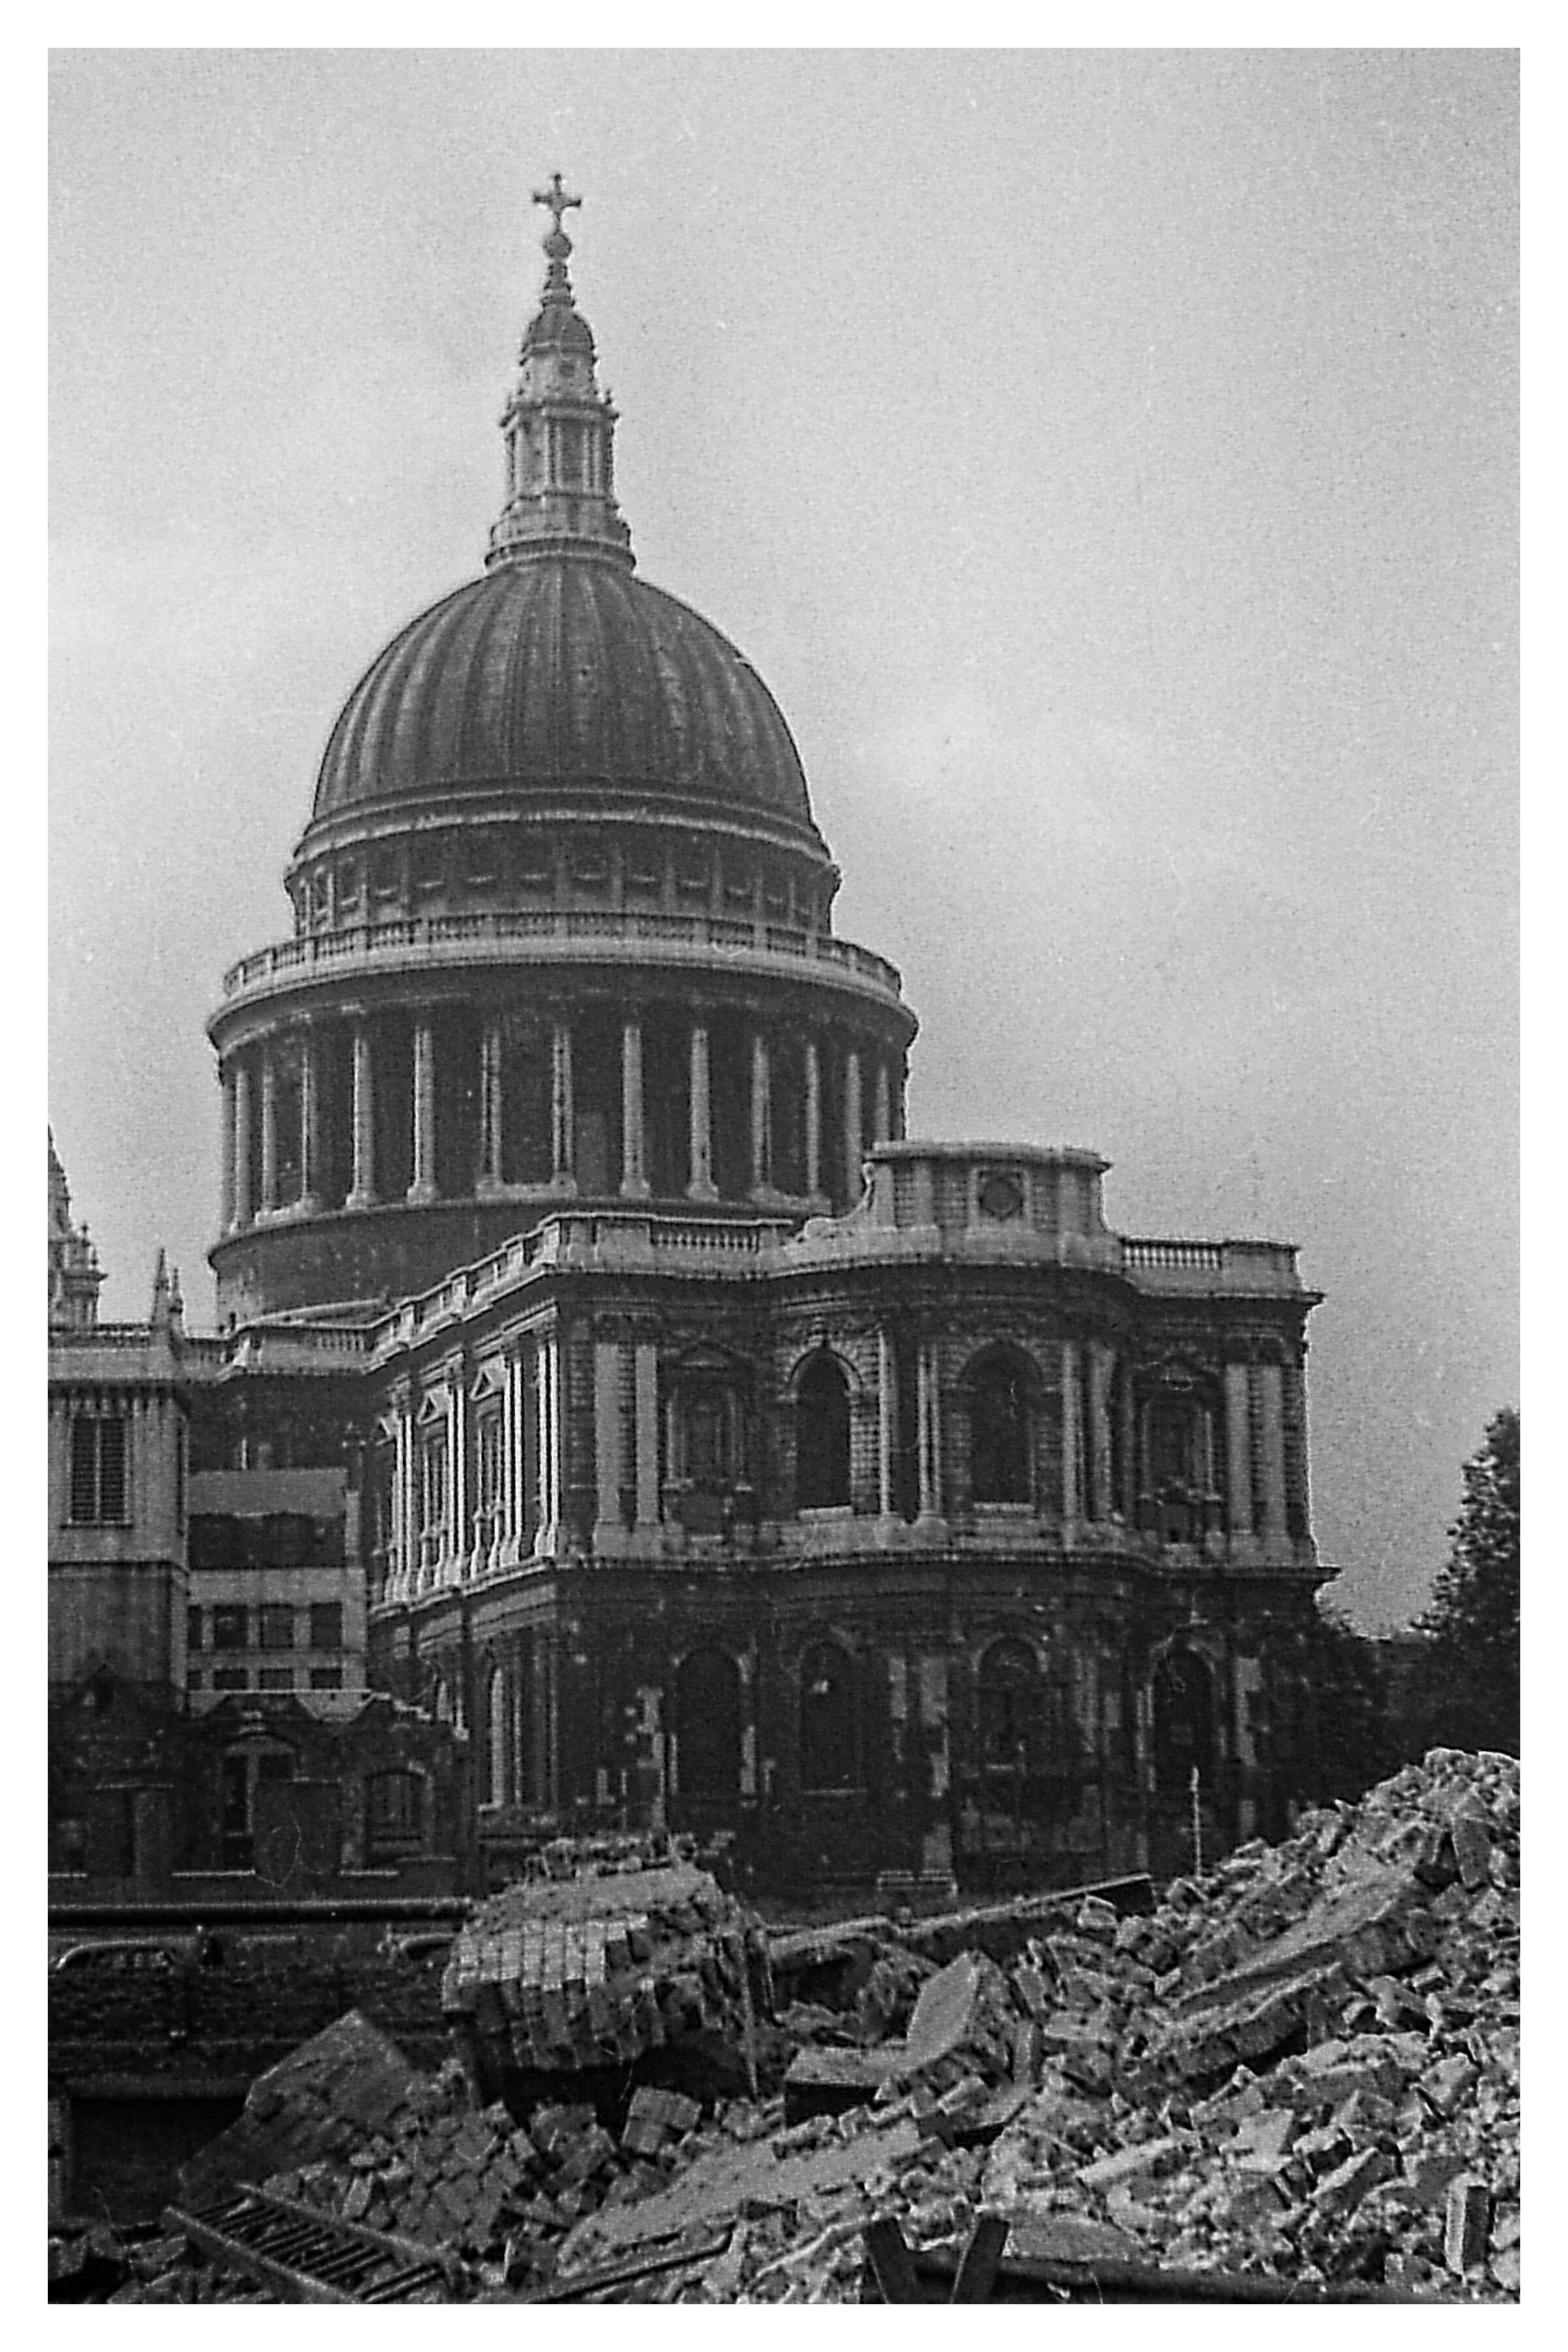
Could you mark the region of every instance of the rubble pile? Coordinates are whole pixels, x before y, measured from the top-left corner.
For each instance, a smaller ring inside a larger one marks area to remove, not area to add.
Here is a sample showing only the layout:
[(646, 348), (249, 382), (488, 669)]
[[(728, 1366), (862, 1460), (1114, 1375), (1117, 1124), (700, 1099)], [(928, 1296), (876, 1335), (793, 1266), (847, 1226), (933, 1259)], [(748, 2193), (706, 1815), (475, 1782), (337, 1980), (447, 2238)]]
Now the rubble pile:
[(1283, 2277), (1349, 2279), (1476, 2296), (1517, 2294), (1519, 2284), (1519, 1765), (1509, 1758), (1435, 1751), (1362, 1800), (1307, 1817), (1291, 1841), (1240, 1849), (1204, 1880), (1172, 1885), (1156, 1914), (1047, 1942), (1048, 1971), (1017, 1970), (1014, 1984), (1038, 2011), (1046, 2064), (1040, 2091), (994, 2147), (984, 2186), (986, 2207), (1014, 2218), (1014, 2243), (1027, 2245), (1030, 2222), (1089, 2221), (1119, 2232), (1125, 2254), (1186, 2266), (1246, 2269)]
[(441, 1990), (443, 2010), (482, 2095), (494, 2098), (513, 2075), (563, 2074), (629, 2063), (654, 2050), (715, 2042), (751, 2052), (758, 2012), (772, 2008), (766, 1941), (759, 1924), (708, 1874), (686, 1862), (646, 1868), (634, 1865), (513, 1886), (488, 1902), (454, 1943)]
[[(197, 2160), (205, 2182), (234, 2176), (450, 2255), (456, 2298), (534, 2296), (622, 2302), (844, 2302), (860, 2298), (865, 2224), (891, 2214), (912, 2246), (959, 2250), (982, 2211), (1007, 2217), (1009, 2252), (1072, 2264), (1136, 2264), (1370, 2287), (1468, 2303), (1519, 2295), (1519, 1766), (1509, 1758), (1435, 1751), (1360, 1801), (1308, 1815), (1280, 1846), (1254, 1842), (1202, 1878), (1173, 1883), (1151, 1915), (1124, 1915), (1095, 1895), (1026, 1939), (1009, 1966), (970, 1949), (939, 1969), (880, 1934), (832, 2008), (798, 2001), (752, 2045), (780, 2059), (760, 2098), (699, 2101), (623, 2072), (616, 2102), (564, 2083), (541, 2100), (477, 2105), (471, 2062), (422, 2076), (363, 2020), (348, 2018), (256, 2084), (244, 2118)], [(600, 1879), (555, 1921), (482, 1920), (447, 1979), (476, 2031), (562, 2052), (561, 2019), (600, 2018), (595, 2050), (614, 2040), (592, 1993), (695, 1974), (710, 2008), (735, 2013), (733, 1977), (713, 1997), (701, 1961), (730, 1936), (731, 1967), (745, 1969), (751, 1931), (709, 1881), (667, 1908), (649, 1903), (632, 1873), (618, 1908)], [(205, 2299), (222, 2290), (182, 2252), (157, 2276), (145, 2249), (119, 2300)], [(556, 1979), (542, 1954), (597, 1950), (605, 1972)]]

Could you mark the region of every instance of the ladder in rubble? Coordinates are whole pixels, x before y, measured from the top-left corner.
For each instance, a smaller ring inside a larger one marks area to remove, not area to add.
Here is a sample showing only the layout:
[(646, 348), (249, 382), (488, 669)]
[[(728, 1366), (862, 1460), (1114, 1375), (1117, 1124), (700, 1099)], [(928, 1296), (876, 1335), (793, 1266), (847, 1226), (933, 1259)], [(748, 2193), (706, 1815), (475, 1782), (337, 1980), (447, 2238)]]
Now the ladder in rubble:
[(410, 2304), (450, 2300), (450, 2263), (425, 2245), (329, 2215), (292, 2200), (241, 2183), (237, 2190), (213, 2203), (187, 2211), (172, 2206), (165, 2210), (165, 2225), (219, 2264), (267, 2285), (281, 2302), (355, 2305)]

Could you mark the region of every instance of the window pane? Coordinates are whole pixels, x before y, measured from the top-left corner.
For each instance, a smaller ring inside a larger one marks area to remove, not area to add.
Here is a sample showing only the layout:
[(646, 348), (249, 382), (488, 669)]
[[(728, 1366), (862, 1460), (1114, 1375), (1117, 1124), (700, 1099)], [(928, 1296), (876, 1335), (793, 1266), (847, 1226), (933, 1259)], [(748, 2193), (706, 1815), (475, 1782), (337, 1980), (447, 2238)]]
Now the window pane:
[(187, 1647), (190, 1652), (199, 1652), (202, 1646), (203, 1632), (203, 1610), (199, 1607), (188, 1607), (187, 1612)]
[(243, 1649), (248, 1645), (247, 1611), (241, 1605), (216, 1606), (213, 1611), (212, 1646), (217, 1650)]
[(312, 1691), (325, 1691), (341, 1690), (343, 1686), (343, 1678), (342, 1667), (313, 1667), (310, 1674), (310, 1685)]
[(99, 1516), (102, 1521), (112, 1524), (123, 1522), (126, 1515), (126, 1423), (120, 1418), (107, 1418), (99, 1423)]
[(263, 1691), (288, 1691), (293, 1688), (294, 1675), (292, 1667), (261, 1668), (258, 1676), (258, 1688)]
[(71, 1424), (71, 1447), (69, 1517), (74, 1524), (91, 1524), (97, 1517), (97, 1422), (86, 1416), (74, 1419)]
[(242, 1667), (223, 1667), (216, 1670), (213, 1675), (213, 1687), (215, 1691), (226, 1691), (246, 1690), (249, 1687), (247, 1672)]
[(267, 1650), (286, 1650), (293, 1648), (295, 1627), (293, 1607), (289, 1604), (264, 1604), (260, 1611), (260, 1646)]
[(310, 1644), (312, 1650), (337, 1650), (342, 1647), (342, 1610), (340, 1602), (311, 1603), (310, 1613)]

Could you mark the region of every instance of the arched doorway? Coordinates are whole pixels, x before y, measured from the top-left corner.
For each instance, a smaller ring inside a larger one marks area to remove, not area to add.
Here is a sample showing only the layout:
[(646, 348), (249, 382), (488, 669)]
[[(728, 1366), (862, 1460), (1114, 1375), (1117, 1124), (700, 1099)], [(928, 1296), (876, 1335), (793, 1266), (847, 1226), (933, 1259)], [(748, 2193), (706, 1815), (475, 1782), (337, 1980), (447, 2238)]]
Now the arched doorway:
[(800, 1713), (800, 1772), (802, 1790), (808, 1793), (838, 1792), (858, 1787), (859, 1780), (856, 1727), (854, 1661), (835, 1643), (822, 1643), (807, 1651), (802, 1660)]
[(1217, 1762), (1213, 1677), (1206, 1661), (1192, 1649), (1178, 1647), (1165, 1653), (1157, 1662), (1152, 1679), (1152, 1757), (1156, 1788), (1163, 1796), (1186, 1795), (1190, 1790), (1194, 1768), (1205, 1789), (1212, 1782)]
[(742, 1686), (739, 1670), (732, 1657), (715, 1647), (692, 1651), (680, 1664), (676, 1680), (674, 1779), (677, 1797), (683, 1803), (712, 1804), (733, 1801), (739, 1796), (742, 1763)]

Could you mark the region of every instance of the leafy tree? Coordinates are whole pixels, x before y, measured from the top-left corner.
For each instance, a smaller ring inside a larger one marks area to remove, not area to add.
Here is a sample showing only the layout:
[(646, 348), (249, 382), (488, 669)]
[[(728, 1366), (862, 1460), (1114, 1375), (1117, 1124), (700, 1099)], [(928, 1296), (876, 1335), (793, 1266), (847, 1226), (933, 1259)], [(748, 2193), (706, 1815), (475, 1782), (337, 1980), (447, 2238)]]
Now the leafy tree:
[(1451, 1549), (1417, 1629), (1430, 1642), (1423, 1681), (1430, 1739), (1437, 1744), (1518, 1752), (1520, 1741), (1520, 1415), (1506, 1408), (1493, 1418), (1481, 1448), (1464, 1467), (1464, 1497), (1450, 1531)]

